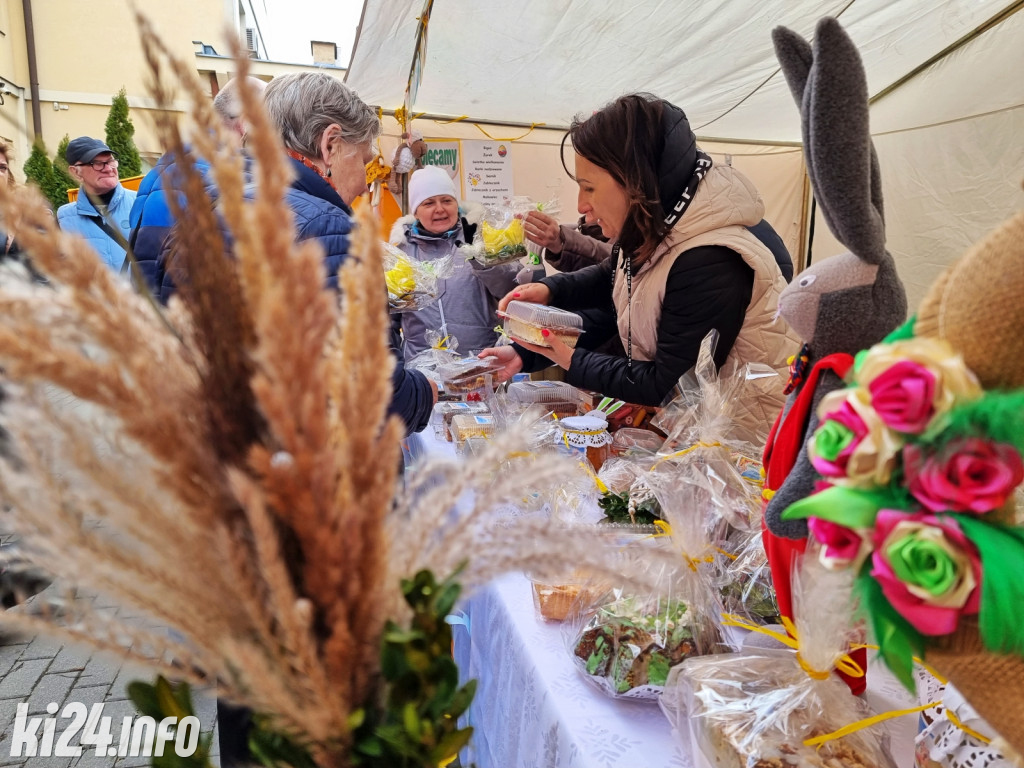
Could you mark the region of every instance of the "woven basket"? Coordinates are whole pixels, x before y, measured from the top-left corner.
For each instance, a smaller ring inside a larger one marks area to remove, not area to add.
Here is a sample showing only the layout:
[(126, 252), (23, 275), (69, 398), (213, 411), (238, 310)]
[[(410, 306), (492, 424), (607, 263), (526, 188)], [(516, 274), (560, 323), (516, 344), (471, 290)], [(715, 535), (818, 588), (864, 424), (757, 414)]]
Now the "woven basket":
[[(1018, 656), (995, 654), (984, 649), (978, 629), (977, 618), (961, 620), (960, 628), (953, 634), (940, 640), (938, 645), (929, 648), (927, 662), (958, 689), (983, 719), (1019, 753), (1024, 753), (1024, 658)], [(993, 737), (997, 734), (984, 734)]]

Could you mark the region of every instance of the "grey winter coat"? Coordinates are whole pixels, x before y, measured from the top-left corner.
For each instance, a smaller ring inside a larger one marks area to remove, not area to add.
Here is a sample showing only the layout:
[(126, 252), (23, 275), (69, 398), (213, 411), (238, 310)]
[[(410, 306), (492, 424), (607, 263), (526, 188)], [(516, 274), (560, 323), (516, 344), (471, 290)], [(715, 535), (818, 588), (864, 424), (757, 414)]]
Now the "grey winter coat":
[(500, 323), (496, 313), (498, 300), (516, 287), (515, 278), (522, 265), (518, 261), (485, 268), (474, 260), (469, 261), (457, 250), (463, 245), (471, 243), (483, 211), (480, 205), (462, 202), (460, 206), (460, 222), (454, 229), (442, 235), (431, 235), (418, 226), (414, 216), (407, 216), (398, 220), (393, 227), (390, 240), (413, 260), (430, 261), (453, 255), (454, 272), (451, 277), (441, 280), (440, 297), (436, 303), (415, 312), (408, 312), (393, 316), (399, 319), (404, 339), (406, 360), (430, 347), (425, 332), (432, 330), (457, 339), (459, 353), (466, 354), (491, 346), (498, 340), (494, 327)]

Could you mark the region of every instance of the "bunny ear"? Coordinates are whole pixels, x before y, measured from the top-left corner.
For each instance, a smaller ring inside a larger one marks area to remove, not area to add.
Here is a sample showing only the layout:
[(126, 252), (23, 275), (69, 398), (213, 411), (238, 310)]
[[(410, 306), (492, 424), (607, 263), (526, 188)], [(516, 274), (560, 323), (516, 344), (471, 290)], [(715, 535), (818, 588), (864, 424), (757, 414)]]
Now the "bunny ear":
[(772, 38), (776, 54), (790, 89), (798, 105), (802, 105), (809, 73), (813, 61), (812, 46), (798, 34), (787, 28), (779, 26), (773, 29)]
[(835, 236), (855, 254), (868, 263), (879, 264), (891, 258), (886, 253), (880, 174), (869, 131), (867, 83), (862, 62), (856, 47), (836, 20), (826, 17), (818, 23), (813, 49), (813, 59), (802, 107), (805, 145), (809, 165), (814, 167), (812, 183), (825, 220)]

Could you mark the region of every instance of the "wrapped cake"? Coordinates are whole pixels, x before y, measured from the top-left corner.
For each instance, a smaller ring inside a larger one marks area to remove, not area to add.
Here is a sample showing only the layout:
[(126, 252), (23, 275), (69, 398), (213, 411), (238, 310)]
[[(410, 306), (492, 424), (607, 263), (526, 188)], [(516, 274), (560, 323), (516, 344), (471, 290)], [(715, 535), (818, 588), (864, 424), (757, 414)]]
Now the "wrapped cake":
[(731, 622), (777, 639), (777, 649), (751, 648), (739, 653), (689, 659), (672, 672), (660, 704), (698, 768), (896, 768), (889, 751), (887, 727), (876, 722), (864, 699), (851, 695), (848, 685), (832, 671), (838, 667), (848, 675), (863, 676), (864, 672), (846, 654), (853, 624), (852, 580), (847, 573), (826, 570), (814, 557), (806, 557), (793, 574), (796, 622), (787, 634), (737, 621)]
[(522, 301), (510, 301), (503, 314), (505, 332), (514, 340), (545, 347), (549, 347), (548, 339), (542, 334), (542, 330), (548, 330), (551, 336), (574, 348), (582, 331), (582, 318), (577, 314), (556, 308)]

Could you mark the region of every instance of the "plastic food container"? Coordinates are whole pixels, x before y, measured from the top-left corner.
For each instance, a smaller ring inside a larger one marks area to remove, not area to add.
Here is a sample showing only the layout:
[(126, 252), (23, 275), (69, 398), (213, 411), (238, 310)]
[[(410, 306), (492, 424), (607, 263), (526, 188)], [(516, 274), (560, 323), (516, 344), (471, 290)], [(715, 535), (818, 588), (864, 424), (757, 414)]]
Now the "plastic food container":
[(614, 435), (611, 447), (611, 454), (615, 456), (630, 455), (636, 453), (642, 454), (647, 453), (655, 454), (661, 449), (666, 440), (652, 431), (627, 427), (617, 430)]
[(502, 367), (500, 363), (496, 357), (477, 358), (473, 357), (469, 357), (439, 365), (437, 369), (444, 390), (447, 394), (458, 395), (464, 395), (482, 389), (492, 389), (492, 373)]
[(511, 301), (503, 314), (505, 332), (514, 339), (539, 346), (550, 347), (549, 341), (540, 333), (545, 329), (549, 330), (553, 336), (569, 346), (574, 348), (582, 331), (582, 318), (577, 314), (556, 308), (522, 301)]
[(484, 414), (489, 412), (488, 406), (482, 402), (443, 402), (435, 404), (431, 417), (430, 423), (434, 430), (435, 438), (450, 441), (454, 440), (450, 430), (453, 418), (457, 415), (471, 415)]
[(461, 444), (471, 438), (477, 437), (484, 438), (492, 435), (495, 428), (493, 416), (488, 413), (479, 413), (477, 414), (460, 414), (453, 416), (450, 429), (454, 442)]
[(587, 579), (581, 573), (571, 573), (562, 578), (543, 578), (527, 573), (532, 585), (533, 602), (536, 615), (545, 621), (558, 622), (564, 621), (576, 612), (587, 608), (593, 597), (592, 592), (586, 585)]
[(569, 402), (576, 399), (576, 388), (564, 382), (552, 381), (518, 381), (509, 384), (507, 391), (508, 399), (513, 402), (527, 404), (559, 402)]

